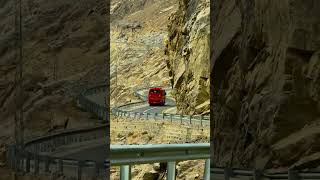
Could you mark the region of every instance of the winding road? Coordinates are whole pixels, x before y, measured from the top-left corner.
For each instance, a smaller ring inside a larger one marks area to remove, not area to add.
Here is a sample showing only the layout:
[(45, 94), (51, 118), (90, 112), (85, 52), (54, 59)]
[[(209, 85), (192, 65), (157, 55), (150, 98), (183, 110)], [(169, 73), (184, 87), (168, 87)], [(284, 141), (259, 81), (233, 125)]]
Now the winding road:
[[(83, 143), (75, 144), (77, 145), (65, 146), (50, 154), (56, 157), (69, 158), (79, 160), (92, 160), (102, 164), (104, 160), (107, 159), (107, 152), (106, 154), (107, 148), (106, 138), (102, 138), (95, 141), (91, 141), (89, 145), (88, 142), (81, 144)], [(175, 102), (172, 97), (168, 96), (166, 100), (166, 106), (151, 106), (146, 102), (140, 103), (136, 105), (132, 106), (123, 106), (121, 110), (129, 110), (133, 112), (137, 112), (146, 113), (144, 112), (160, 113), (165, 110), (169, 108), (175, 107)], [(91, 101), (103, 106), (105, 105), (105, 93), (99, 93), (87, 96)], [(137, 92), (146, 98), (148, 90), (143, 90)], [(165, 88), (168, 95), (172, 88)]]

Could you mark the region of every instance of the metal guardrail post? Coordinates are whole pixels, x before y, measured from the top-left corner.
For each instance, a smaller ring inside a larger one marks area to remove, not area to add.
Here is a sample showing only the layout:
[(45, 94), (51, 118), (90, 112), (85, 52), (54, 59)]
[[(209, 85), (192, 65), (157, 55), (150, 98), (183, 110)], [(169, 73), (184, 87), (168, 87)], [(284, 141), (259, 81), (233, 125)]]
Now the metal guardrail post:
[(170, 114), (170, 119), (172, 123), (173, 121), (173, 114)]
[(34, 174), (38, 174), (39, 172), (39, 156), (37, 155), (35, 155), (34, 162)]
[(253, 175), (253, 180), (261, 180), (262, 178), (262, 173), (258, 170), (254, 170)]
[(146, 120), (148, 120), (148, 117), (149, 113), (146, 113)]
[(61, 173), (63, 173), (63, 160), (62, 159), (58, 159), (58, 171)]
[(77, 180), (81, 180), (82, 176), (82, 167), (83, 163), (80, 161), (78, 161), (77, 175)]
[(189, 122), (191, 126), (192, 123), (192, 115), (189, 116)]
[(174, 161), (166, 163), (168, 164), (167, 167), (167, 180), (175, 180), (176, 178), (176, 162)]
[(50, 161), (49, 157), (45, 157), (45, 172), (49, 172), (50, 165)]
[(131, 180), (131, 166), (129, 165), (124, 165), (120, 166), (120, 180)]
[(93, 179), (96, 180), (98, 179), (99, 175), (99, 168), (96, 161), (95, 163), (94, 161), (93, 172)]
[(180, 113), (180, 121), (182, 125), (182, 121), (183, 117)]
[(288, 180), (300, 180), (300, 178), (298, 174), (295, 170), (289, 169), (288, 172)]
[(233, 172), (231, 168), (225, 168), (224, 171), (224, 176), (225, 180), (230, 180), (230, 177), (233, 176)]
[(162, 116), (162, 120), (164, 120), (165, 119), (165, 115), (167, 114), (163, 113)]
[(200, 121), (202, 127), (203, 125), (203, 117), (204, 119), (203, 115), (200, 115)]
[(30, 158), (29, 154), (25, 155), (27, 156), (26, 159), (26, 172), (29, 173), (30, 171)]
[(210, 180), (210, 159), (207, 159), (205, 162), (204, 175), (203, 174), (204, 180)]

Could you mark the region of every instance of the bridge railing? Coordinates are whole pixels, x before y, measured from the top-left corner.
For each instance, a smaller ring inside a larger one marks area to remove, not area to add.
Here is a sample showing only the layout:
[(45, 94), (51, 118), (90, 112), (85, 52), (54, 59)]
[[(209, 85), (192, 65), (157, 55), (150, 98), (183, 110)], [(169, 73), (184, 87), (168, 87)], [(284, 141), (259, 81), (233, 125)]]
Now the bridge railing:
[(279, 179), (288, 180), (319, 180), (320, 178), (320, 170), (316, 171), (301, 171), (290, 169), (288, 171), (278, 172), (274, 172), (266, 170), (252, 170), (225, 168), (221, 168), (215, 167), (217, 168), (212, 168), (211, 167), (210, 172), (212, 179), (219, 180), (243, 179), (264, 180), (281, 180)]
[(104, 179), (107, 173), (109, 167), (104, 165), (104, 164), (92, 161), (87, 161), (57, 157), (50, 155), (50, 152), (53, 152), (61, 147), (99, 139), (108, 139), (106, 125), (101, 125), (99, 126), (80, 129), (70, 130), (58, 133), (35, 138), (26, 142), (23, 150), (15, 145), (8, 146), (7, 151), (7, 165), (14, 170), (27, 173), (42, 174), (63, 174), (70, 177), (77, 177), (78, 180), (90, 178), (100, 178)]
[(110, 158), (111, 166), (120, 166), (120, 180), (129, 180), (131, 177), (131, 165), (142, 164), (147, 164), (156, 163), (160, 162), (167, 163), (167, 180), (175, 180), (176, 174), (176, 165), (177, 161), (196, 160), (205, 160), (204, 175), (203, 174), (204, 180), (210, 180), (210, 143), (201, 143), (199, 144), (157, 144), (135, 145), (111, 145), (110, 152), (111, 150)]
[(130, 111), (122, 110), (118, 108), (114, 108), (113, 110), (112, 108), (112, 113), (117, 116), (122, 117), (127, 117), (140, 119), (144, 119), (149, 120), (149, 119), (160, 120), (168, 120), (171, 122), (175, 122), (186, 123), (192, 125), (197, 125), (206, 126), (210, 125), (210, 119), (208, 119), (209, 117), (202, 115), (183, 115), (179, 114), (163, 113), (136, 112)]
[(106, 84), (100, 84), (102, 85), (97, 85), (94, 87), (88, 89), (81, 93), (80, 94), (78, 97), (78, 102), (79, 106), (87, 111), (97, 115), (98, 118), (102, 120), (105, 120), (109, 112), (109, 109), (104, 106), (101, 105), (90, 100), (87, 96), (103, 92), (106, 92)]

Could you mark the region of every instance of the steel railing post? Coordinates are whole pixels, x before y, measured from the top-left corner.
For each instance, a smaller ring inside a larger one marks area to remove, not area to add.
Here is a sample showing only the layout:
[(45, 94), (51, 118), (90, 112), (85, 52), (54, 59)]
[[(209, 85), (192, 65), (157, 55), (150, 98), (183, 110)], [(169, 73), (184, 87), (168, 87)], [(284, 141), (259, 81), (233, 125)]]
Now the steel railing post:
[(45, 172), (49, 172), (50, 165), (50, 161), (49, 157), (45, 157)]
[(180, 121), (182, 125), (182, 121), (183, 117), (180, 113)]
[(77, 180), (81, 180), (82, 176), (82, 164), (84, 164), (80, 161), (78, 161), (78, 165), (77, 174)]
[(203, 175), (204, 179), (205, 180), (210, 180), (210, 159), (207, 159), (205, 162), (204, 177)]
[(176, 162), (174, 161), (166, 163), (168, 164), (167, 167), (167, 180), (175, 180), (176, 178)]
[(130, 180), (131, 178), (131, 166), (129, 165), (122, 165), (120, 168), (120, 180)]
[(58, 159), (58, 172), (63, 173), (63, 160), (62, 159)]
[(202, 127), (203, 124), (203, 115), (200, 115), (200, 121)]
[(225, 168), (224, 171), (224, 176), (225, 180), (230, 180), (231, 175), (232, 177), (233, 172), (231, 168)]
[(191, 126), (192, 123), (192, 115), (189, 116), (189, 122)]
[(294, 170), (290, 169), (288, 171), (288, 180), (300, 180), (298, 173)]
[(28, 152), (26, 155), (26, 172), (29, 173), (30, 171), (30, 156)]
[(173, 114), (170, 114), (170, 118), (172, 124), (173, 121)]
[(37, 155), (35, 155), (34, 162), (34, 174), (38, 174), (39, 172), (39, 156)]
[(262, 178), (262, 173), (258, 170), (254, 170), (253, 175), (253, 180), (261, 180)]

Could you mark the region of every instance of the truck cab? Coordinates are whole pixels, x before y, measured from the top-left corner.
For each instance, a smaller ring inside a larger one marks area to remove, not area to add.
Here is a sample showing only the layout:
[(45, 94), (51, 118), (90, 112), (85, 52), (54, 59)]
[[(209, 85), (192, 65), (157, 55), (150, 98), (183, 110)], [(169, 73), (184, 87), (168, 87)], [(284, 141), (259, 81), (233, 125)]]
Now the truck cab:
[(161, 105), (161, 106), (165, 105), (166, 95), (166, 93), (164, 89), (160, 88), (151, 88), (150, 90), (149, 88), (148, 98), (148, 102), (150, 106), (157, 105)]

